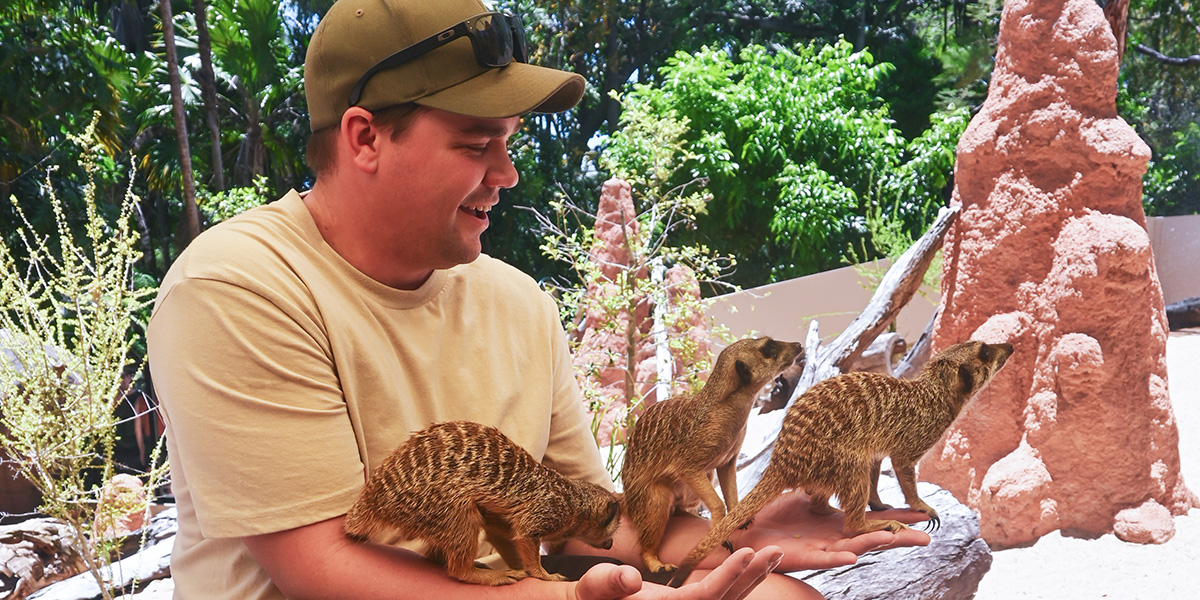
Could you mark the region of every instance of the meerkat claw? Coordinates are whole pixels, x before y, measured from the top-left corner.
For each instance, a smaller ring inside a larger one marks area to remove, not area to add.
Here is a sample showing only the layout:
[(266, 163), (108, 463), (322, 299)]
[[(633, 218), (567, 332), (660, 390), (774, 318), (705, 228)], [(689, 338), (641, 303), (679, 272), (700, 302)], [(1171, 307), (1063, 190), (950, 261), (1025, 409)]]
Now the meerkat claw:
[(733, 544), (728, 540), (724, 540), (721, 545), (732, 554), (733, 554), (735, 550)]
[(936, 516), (932, 516), (926, 523), (925, 530), (930, 532), (937, 531), (940, 527), (940, 518)]

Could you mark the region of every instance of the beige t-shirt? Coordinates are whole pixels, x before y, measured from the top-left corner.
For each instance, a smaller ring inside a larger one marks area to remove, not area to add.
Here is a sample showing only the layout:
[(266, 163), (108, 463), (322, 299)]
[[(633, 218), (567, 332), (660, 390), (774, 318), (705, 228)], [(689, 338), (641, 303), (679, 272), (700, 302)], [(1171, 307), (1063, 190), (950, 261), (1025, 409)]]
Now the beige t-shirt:
[(347, 263), (323, 241), (300, 196), (294, 190), (275, 203), (249, 211), (204, 233), (177, 259), (161, 286), (148, 332), (151, 373), (165, 415), (173, 488), (179, 511), (179, 531), (171, 562), (177, 598), (250, 600), (283, 597), (238, 538), (303, 526), (346, 513), (369, 473), (412, 432), (436, 422), (463, 419), (494, 425), (546, 464), (565, 474), (611, 487), (590, 432), (555, 305), (530, 277), (489, 256), (433, 275), (419, 290), (399, 291), (372, 280)]

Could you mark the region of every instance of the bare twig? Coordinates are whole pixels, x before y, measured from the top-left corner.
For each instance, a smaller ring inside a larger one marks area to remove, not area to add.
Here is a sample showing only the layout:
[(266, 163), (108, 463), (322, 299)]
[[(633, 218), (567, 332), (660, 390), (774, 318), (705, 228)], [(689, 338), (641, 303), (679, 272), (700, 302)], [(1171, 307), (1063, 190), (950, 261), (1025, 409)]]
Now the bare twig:
[(1162, 63), (1178, 66), (1200, 66), (1200, 55), (1194, 55), (1183, 57), (1174, 57), (1165, 55), (1143, 44), (1139, 43), (1134, 46), (1135, 50), (1145, 55), (1149, 56)]

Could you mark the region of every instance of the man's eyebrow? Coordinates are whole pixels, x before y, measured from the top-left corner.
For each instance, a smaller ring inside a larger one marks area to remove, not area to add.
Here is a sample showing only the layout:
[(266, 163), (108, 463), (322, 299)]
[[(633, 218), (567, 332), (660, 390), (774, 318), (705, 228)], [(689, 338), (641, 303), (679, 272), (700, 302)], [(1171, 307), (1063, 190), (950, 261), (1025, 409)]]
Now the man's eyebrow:
[(509, 137), (516, 132), (511, 130), (506, 126), (487, 123), (478, 123), (465, 127), (461, 130), (464, 135), (473, 137), (504, 138)]

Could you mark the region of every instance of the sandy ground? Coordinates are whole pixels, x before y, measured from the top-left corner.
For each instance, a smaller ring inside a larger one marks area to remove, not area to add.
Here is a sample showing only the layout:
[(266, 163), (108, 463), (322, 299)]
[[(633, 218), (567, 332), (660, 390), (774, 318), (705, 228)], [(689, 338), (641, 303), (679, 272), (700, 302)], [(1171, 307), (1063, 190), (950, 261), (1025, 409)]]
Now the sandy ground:
[[(1051, 599), (1068, 600), (1114, 599), (1119, 600), (1158, 600), (1200, 598), (1200, 585), (1196, 571), (1200, 566), (1200, 509), (1193, 508), (1189, 514), (1175, 518), (1176, 535), (1164, 545), (1141, 545), (1122, 542), (1111, 534), (1090, 540), (1065, 537), (1056, 532), (1042, 538), (1031, 547), (993, 552), (993, 566), (980, 584), (975, 600)], [(1168, 341), (1167, 353), (1169, 389), (1180, 435), (1181, 468), (1185, 481), (1193, 491), (1200, 490), (1200, 328), (1172, 333)]]

